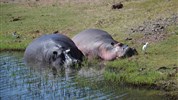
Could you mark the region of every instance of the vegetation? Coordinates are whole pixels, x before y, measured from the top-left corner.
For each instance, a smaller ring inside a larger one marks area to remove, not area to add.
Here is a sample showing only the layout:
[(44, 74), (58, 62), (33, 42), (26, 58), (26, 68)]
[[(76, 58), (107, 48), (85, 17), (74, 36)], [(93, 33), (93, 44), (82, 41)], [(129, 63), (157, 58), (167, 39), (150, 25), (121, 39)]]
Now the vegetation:
[[(29, 42), (30, 42), (35, 38), (43, 34), (51, 33), (58, 30), (60, 32), (70, 37), (74, 36), (74, 35), (83, 30), (89, 28), (99, 28), (105, 30), (113, 35), (117, 40), (121, 41), (128, 36), (127, 31), (131, 28), (143, 23), (146, 20), (151, 20), (164, 17), (165, 18), (169, 17), (178, 12), (178, 5), (176, 0), (172, 0), (168, 2), (160, 0), (144, 0), (140, 1), (136, 0), (123, 2), (124, 4), (124, 8), (119, 10), (112, 10), (111, 8), (112, 0), (94, 0), (93, 2), (84, 0), (72, 1), (68, 2), (64, 0), (63, 2), (56, 2), (55, 0), (52, 2), (43, 1), (35, 2), (28, 0), (29, 1), (23, 0), (14, 0), (20, 3), (1, 3), (0, 6), (1, 10), (0, 11), (1, 15), (0, 16), (0, 28), (1, 45), (0, 49), (17, 48), (25, 49)], [(19, 40), (15, 41), (12, 37), (12, 33), (16, 31), (21, 37)], [(7, 2), (9, 0), (4, 0)]]
[[(31, 0), (14, 0), (18, 2), (7, 2), (10, 0), (6, 0), (1, 2), (0, 7), (0, 50), (24, 50), (29, 43), (35, 38), (39, 37), (43, 34), (48, 34), (57, 31), (70, 37), (74, 36), (79, 32), (85, 29), (92, 28), (98, 28), (106, 31), (109, 33), (117, 40), (124, 43), (129, 44), (129, 46), (135, 47), (138, 51), (139, 55), (126, 59), (121, 59), (106, 63), (107, 68), (104, 74), (106, 80), (121, 82), (137, 85), (158, 85), (165, 90), (164, 85), (165, 81), (173, 81), (174, 84), (176, 84), (174, 91), (178, 91), (178, 75), (175, 71), (178, 65), (178, 22), (174, 22), (177, 24), (172, 24), (165, 28), (164, 32), (158, 34), (165, 34), (164, 39), (161, 39), (155, 42), (155, 41), (148, 40), (150, 44), (147, 51), (147, 54), (143, 54), (141, 50), (142, 43), (146, 41), (136, 41), (146, 36), (138, 32), (134, 33), (130, 32), (131, 29), (138, 27), (145, 22), (154, 21), (158, 19), (163, 19), (172, 17), (174, 15), (178, 16), (178, 4), (177, 0), (115, 0), (115, 2), (112, 0), (95, 0), (91, 1), (85, 0), (76, 0), (72, 1), (60, 0), (61, 1), (53, 0), (49, 0), (52, 2), (43, 1), (43, 0), (35, 2)], [(111, 9), (112, 3), (123, 1), (122, 2), (124, 6), (122, 9)], [(18, 39), (11, 34), (16, 31), (19, 36)], [(128, 37), (130, 37), (134, 40), (128, 41), (124, 40)]]

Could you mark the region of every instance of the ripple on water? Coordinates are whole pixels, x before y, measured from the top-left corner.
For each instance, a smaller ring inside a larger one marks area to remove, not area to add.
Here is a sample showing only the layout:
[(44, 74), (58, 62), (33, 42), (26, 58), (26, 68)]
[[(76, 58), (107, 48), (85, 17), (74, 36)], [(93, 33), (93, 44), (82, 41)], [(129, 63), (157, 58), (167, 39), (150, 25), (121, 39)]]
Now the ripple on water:
[(59, 71), (56, 77), (54, 77), (49, 69), (44, 71), (36, 71), (26, 66), (23, 62), (23, 53), (10, 53), (4, 52), (6, 53), (0, 53), (0, 99), (3, 100), (29, 100), (33, 99), (38, 100), (74, 100), (72, 99), (86, 100), (91, 99), (91, 100), (95, 99), (99, 100), (108, 99), (116, 100), (114, 99), (138, 99), (139, 97), (143, 98), (144, 97), (146, 98), (152, 96), (152, 98), (157, 100), (162, 99), (161, 97), (153, 95), (151, 95), (152, 91), (142, 92), (144, 93), (140, 92), (143, 90), (132, 90), (125, 88), (120, 88), (116, 86), (107, 85), (107, 86), (102, 84), (102, 74), (96, 70), (89, 68), (90, 69), (85, 69), (85, 68), (75, 72), (69, 73), (69, 74), (66, 78), (66, 74), (61, 74)]

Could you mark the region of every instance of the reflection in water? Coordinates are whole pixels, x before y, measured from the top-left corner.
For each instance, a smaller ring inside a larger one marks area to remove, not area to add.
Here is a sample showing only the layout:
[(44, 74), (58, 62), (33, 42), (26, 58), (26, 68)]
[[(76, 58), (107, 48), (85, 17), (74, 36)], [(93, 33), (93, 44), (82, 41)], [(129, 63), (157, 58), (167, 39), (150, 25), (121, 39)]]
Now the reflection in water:
[(78, 71), (68, 69), (67, 72), (63, 71), (58, 71), (55, 77), (54, 76), (52, 72), (51, 68), (46, 68), (42, 70), (37, 70), (30, 67), (25, 66), (23, 62), (23, 53), (11, 53), (7, 52), (5, 53), (0, 53), (0, 100), (29, 100), (33, 99), (38, 100), (36, 99), (45, 100), (65, 100), (82, 99), (80, 100), (96, 99), (100, 100), (107, 99), (113, 99), (111, 100), (120, 99), (137, 99), (146, 100), (150, 99), (161, 100), (162, 98), (158, 96), (155, 95), (158, 91), (138, 90), (115, 86), (111, 86), (111, 84), (103, 82), (102, 77), (102, 73), (104, 70), (104, 68), (99, 69), (89, 68), (82, 68)]

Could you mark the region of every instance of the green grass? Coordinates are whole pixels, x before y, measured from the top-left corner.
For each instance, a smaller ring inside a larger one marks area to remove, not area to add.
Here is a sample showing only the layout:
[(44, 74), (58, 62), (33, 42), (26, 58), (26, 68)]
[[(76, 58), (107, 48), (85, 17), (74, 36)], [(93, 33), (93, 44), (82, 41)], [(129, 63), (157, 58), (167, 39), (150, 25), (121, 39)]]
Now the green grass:
[[(111, 10), (111, 5), (113, 1), (109, 0), (104, 1), (100, 1), (88, 2), (80, 2), (78, 3), (74, 2), (70, 2), (62, 4), (55, 1), (51, 5), (51, 3), (47, 5), (43, 5), (39, 3), (35, 4), (36, 3), (10, 3), (6, 4), (0, 3), (0, 27), (1, 47), (0, 49), (16, 48), (20, 48), (25, 49), (28, 43), (32, 41), (34, 37), (37, 37), (43, 34), (51, 33), (57, 30), (65, 34), (70, 37), (74, 36), (74, 35), (83, 30), (89, 28), (99, 28), (107, 31), (119, 41), (128, 36), (127, 31), (131, 28), (143, 23), (146, 20), (150, 20), (164, 17), (168, 17), (173, 14), (177, 14), (178, 10), (178, 4), (176, 0), (172, 0), (168, 2), (161, 0), (152, 0), (134, 1), (124, 2), (124, 8), (120, 10)], [(14, 42), (14, 39), (11, 39), (11, 34), (15, 31), (22, 36), (22, 42)], [(12, 22), (13, 18), (18, 18), (19, 16), (20, 20)], [(5, 41), (10, 39), (9, 44)], [(36, 33), (37, 30), (41, 33)], [(14, 46), (8, 46), (12, 44)]]
[[(155, 84), (156, 81), (161, 80), (165, 78), (166, 78), (163, 74), (162, 76), (159, 72), (155, 72), (157, 71), (150, 68), (148, 67), (150, 66), (143, 63), (140, 63), (136, 61), (131, 61), (123, 60), (125, 61), (119, 60), (121, 61), (117, 61), (110, 63), (109, 62), (107, 66), (109, 66), (104, 75), (105, 75), (105, 79), (114, 82), (124, 83), (136, 85), (151, 85)], [(114, 66), (113, 64), (114, 62)]]
[[(147, 54), (143, 54), (140, 49), (142, 48), (137, 48), (139, 55), (136, 56), (128, 59), (124, 59), (116, 60), (112, 62), (108, 62), (106, 66), (108, 66), (104, 75), (106, 79), (114, 82), (125, 83), (137, 85), (146, 85), (144, 84), (150, 85), (154, 85), (164, 80), (165, 81), (169, 80), (169, 75), (174, 72), (173, 67), (177, 66), (178, 64), (178, 35), (172, 35), (166, 40), (158, 43), (150, 44), (147, 50), (148, 52)], [(162, 67), (165, 67), (169, 69), (170, 70), (161, 71), (158, 69)], [(172, 80), (176, 79), (177, 76), (175, 76), (170, 78), (174, 79)]]

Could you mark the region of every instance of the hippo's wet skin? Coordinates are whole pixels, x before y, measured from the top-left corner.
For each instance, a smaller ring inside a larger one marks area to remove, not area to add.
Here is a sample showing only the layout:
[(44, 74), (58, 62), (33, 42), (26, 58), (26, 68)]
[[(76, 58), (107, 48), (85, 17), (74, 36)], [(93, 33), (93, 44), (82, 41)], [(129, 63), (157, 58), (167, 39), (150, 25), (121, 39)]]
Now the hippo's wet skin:
[(47, 35), (41, 36), (42, 37), (36, 39), (30, 44), (29, 45), (26, 49), (24, 55), (24, 59), (26, 63), (35, 64), (46, 65), (44, 66), (48, 65), (53, 67), (58, 68), (69, 66), (75, 63), (78, 63), (82, 61), (83, 54), (82, 53), (76, 46), (72, 40), (66, 36), (61, 34), (49, 34), (51, 35)]
[(88, 29), (81, 32), (72, 38), (72, 39), (76, 45), (83, 53), (83, 54), (89, 58), (98, 57), (104, 60), (113, 60), (117, 58), (125, 57), (129, 57), (137, 53), (137, 51), (133, 48), (128, 47), (128, 46), (123, 44), (116, 41), (105, 31), (97, 29)]

